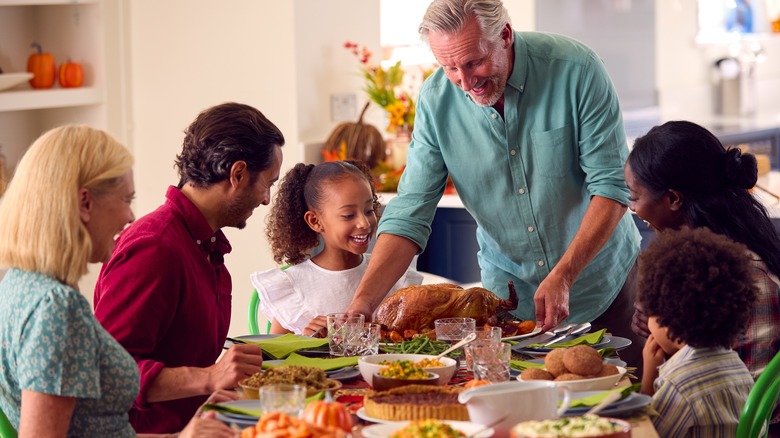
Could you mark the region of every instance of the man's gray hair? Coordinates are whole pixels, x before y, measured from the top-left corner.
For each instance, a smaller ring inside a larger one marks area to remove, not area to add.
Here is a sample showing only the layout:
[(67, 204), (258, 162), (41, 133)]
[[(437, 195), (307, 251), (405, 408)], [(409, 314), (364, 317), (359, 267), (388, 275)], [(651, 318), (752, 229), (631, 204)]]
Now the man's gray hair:
[(428, 44), (429, 32), (432, 31), (446, 33), (453, 33), (459, 31), (466, 23), (469, 17), (473, 16), (477, 21), (485, 37), (491, 41), (499, 41), (501, 32), (506, 24), (512, 24), (509, 15), (501, 0), (433, 0), (427, 10), (419, 27), (419, 31), (422, 41)]

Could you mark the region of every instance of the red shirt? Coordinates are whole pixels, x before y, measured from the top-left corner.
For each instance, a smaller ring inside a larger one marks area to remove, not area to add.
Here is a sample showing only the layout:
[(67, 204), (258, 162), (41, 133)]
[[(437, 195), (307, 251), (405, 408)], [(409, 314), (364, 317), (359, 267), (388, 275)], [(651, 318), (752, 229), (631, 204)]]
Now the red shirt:
[(232, 250), (229, 242), (221, 231), (214, 232), (200, 211), (175, 187), (170, 187), (166, 194), (166, 202), (155, 211), (139, 219), (121, 233), (110, 261), (103, 266), (95, 289), (94, 300), (95, 315), (100, 322), (135, 359), (140, 370), (140, 391), (129, 414), (131, 423), (137, 433), (168, 433), (180, 431), (208, 396), (201, 396), (150, 404), (145, 402), (149, 386), (164, 367), (206, 367), (214, 364), (221, 352), (228, 331), (231, 314), (231, 277), (224, 263), (224, 255)]

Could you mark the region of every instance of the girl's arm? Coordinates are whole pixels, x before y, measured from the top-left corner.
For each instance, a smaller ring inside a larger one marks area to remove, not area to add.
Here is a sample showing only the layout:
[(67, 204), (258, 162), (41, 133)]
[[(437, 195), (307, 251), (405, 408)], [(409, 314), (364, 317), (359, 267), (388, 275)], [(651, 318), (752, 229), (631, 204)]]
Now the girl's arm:
[(321, 338), (327, 337), (327, 316), (317, 316), (309, 322), (309, 324), (304, 328), (303, 335)]
[(42, 438), (55, 437), (59, 438), (67, 436), (72, 416), (76, 403), (76, 398), (52, 395), (28, 390), (22, 390), (22, 400), (18, 438), (25, 438), (29, 437)]
[(269, 334), (282, 334), (291, 333), (291, 331), (282, 326), (277, 319), (273, 318)]

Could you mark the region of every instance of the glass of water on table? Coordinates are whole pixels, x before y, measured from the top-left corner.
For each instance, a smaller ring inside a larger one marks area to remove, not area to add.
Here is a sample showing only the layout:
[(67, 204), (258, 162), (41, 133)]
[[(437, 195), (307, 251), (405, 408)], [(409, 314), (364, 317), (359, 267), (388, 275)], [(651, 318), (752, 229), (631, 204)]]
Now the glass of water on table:
[[(473, 318), (464, 318), (458, 317), (456, 318), (443, 318), (435, 320), (435, 325), (436, 339), (444, 341), (452, 344), (456, 343), (475, 331), (476, 327), (476, 320)], [(461, 358), (465, 355), (461, 354)]]

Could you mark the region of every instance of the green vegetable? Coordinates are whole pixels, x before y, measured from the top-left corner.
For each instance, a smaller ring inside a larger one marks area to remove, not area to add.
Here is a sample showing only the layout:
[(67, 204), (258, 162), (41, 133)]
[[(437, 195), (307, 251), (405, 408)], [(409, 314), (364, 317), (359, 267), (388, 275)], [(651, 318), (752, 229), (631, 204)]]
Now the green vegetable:
[[(437, 355), (452, 346), (447, 342), (431, 339), (425, 335), (420, 335), (411, 339), (398, 343), (386, 345), (381, 350), (386, 353), (417, 354)], [(458, 349), (449, 354), (450, 357), (458, 357), (462, 355), (462, 351)]]

